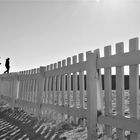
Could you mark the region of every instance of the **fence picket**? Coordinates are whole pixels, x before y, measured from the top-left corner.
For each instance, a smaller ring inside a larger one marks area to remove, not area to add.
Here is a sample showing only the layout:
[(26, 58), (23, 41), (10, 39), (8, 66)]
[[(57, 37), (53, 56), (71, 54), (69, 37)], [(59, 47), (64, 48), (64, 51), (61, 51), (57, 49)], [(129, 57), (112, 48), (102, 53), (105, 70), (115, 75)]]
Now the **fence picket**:
[[(57, 93), (57, 104), (60, 105), (61, 103), (60, 104), (61, 100), (60, 102), (61, 97), (62, 93), (61, 95), (60, 88), (60, 84), (61, 76), (59, 74), (57, 77), (57, 87), (56, 91), (57, 89), (56, 95)], [(61, 61), (59, 61), (58, 64), (58, 69), (62, 68), (61, 67)]]
[[(65, 103), (65, 92), (66, 88), (64, 87), (66, 87), (65, 82), (66, 84), (65, 74), (62, 74), (62, 104), (64, 107)], [(66, 65), (66, 60), (63, 60), (62, 63), (62, 67), (63, 69)]]
[[(51, 93), (50, 91), (51, 100), (51, 104), (54, 104), (54, 100), (53, 91), (53, 76), (51, 76), (50, 79), (50, 89)], [(50, 70), (53, 70), (53, 64), (50, 65)]]
[[(84, 73), (85, 72), (81, 71), (79, 73), (79, 83), (80, 97), (80, 107), (83, 108), (84, 102)], [(84, 54), (82, 53), (80, 54), (79, 55), (79, 62), (83, 62), (84, 58)]]
[[(116, 109), (117, 115), (123, 116), (124, 114), (124, 107), (123, 109), (124, 104), (123, 106), (124, 100), (124, 67), (122, 66), (117, 66), (116, 69)], [(124, 44), (122, 43), (117, 43), (116, 46), (116, 55), (120, 55), (124, 53)], [(118, 128), (117, 129), (117, 138), (120, 140), (124, 140), (124, 131), (122, 129)]]
[[(73, 103), (75, 108), (77, 108), (77, 89), (78, 91), (77, 86), (77, 72), (74, 72), (73, 75)], [(77, 56), (75, 56), (77, 55), (73, 56), (73, 64), (76, 64), (77, 62)], [(76, 122), (76, 118), (74, 115), (74, 119), (73, 117), (74, 121), (74, 123), (78, 123)]]
[[(57, 95), (56, 88), (57, 80), (57, 76), (54, 76), (52, 77), (53, 81), (53, 101), (54, 105), (57, 105), (58, 104)], [(54, 67), (54, 71), (57, 67), (57, 64), (55, 62)]]
[[(130, 68), (130, 84), (129, 82), (130, 86), (129, 92), (130, 96), (130, 117), (134, 117), (137, 118), (137, 96), (139, 88), (139, 84), (138, 80), (139, 82), (138, 71), (138, 66), (137, 64), (135, 65), (130, 65), (129, 70)], [(129, 50), (130, 52), (135, 51), (139, 50), (138, 49), (138, 39), (136, 38), (129, 40)], [(137, 133), (131, 132), (130, 139), (135, 140), (139, 139), (138, 138), (138, 137)]]
[(39, 69), (40, 74), (38, 80), (38, 90), (37, 97), (38, 111), (38, 117), (41, 117), (42, 111), (41, 113), (42, 101), (42, 97), (44, 90), (44, 77), (45, 67), (40, 67), (40, 71)]
[[(111, 81), (111, 68), (109, 67), (107, 68), (105, 68), (105, 73), (104, 78), (105, 78), (104, 82), (105, 81), (104, 85), (105, 85), (104, 94), (105, 96), (104, 95), (105, 103), (105, 115), (112, 114), (112, 104), (111, 100), (112, 102), (111, 98), (112, 96)], [(106, 58), (107, 57), (111, 55), (111, 46), (107, 46), (104, 48), (104, 52)], [(105, 125), (105, 130), (108, 137), (110, 138), (112, 134), (112, 130), (111, 126)]]
[[(65, 100), (66, 92), (65, 94), (66, 90), (66, 84), (65, 86), (66, 83), (65, 74), (63, 74), (61, 75), (62, 81), (62, 105), (64, 108), (65, 104)], [(62, 67), (63, 69), (66, 65), (66, 60), (62, 60)], [(62, 113), (62, 120), (65, 120), (65, 115), (66, 114)]]
[(97, 73), (96, 65), (96, 61), (97, 55), (93, 54), (95, 53), (88, 52), (86, 53), (87, 65), (87, 101), (88, 99), (87, 106), (88, 110), (87, 119), (87, 125), (88, 135), (87, 139), (90, 140), (97, 140), (96, 126), (97, 122), (97, 96), (96, 92), (97, 93), (96, 81), (95, 77), (96, 79), (96, 71)]
[(32, 93), (31, 98), (31, 102), (34, 103), (34, 79), (32, 79)]
[(23, 90), (23, 80), (20, 80), (19, 78), (19, 89), (18, 98), (21, 99), (21, 97)]
[[(26, 87), (27, 85), (26, 90), (26, 94), (25, 101), (29, 101), (29, 88), (30, 84), (29, 86), (30, 82), (29, 84), (30, 80), (28, 78), (27, 83)], [(27, 113), (29, 110), (29, 105), (28, 107), (26, 103)], [(28, 74), (28, 73), (27, 72), (27, 74)]]
[[(45, 90), (45, 103), (48, 104), (49, 102), (49, 77), (46, 77), (46, 81)], [(49, 71), (49, 64), (47, 67), (47, 71)]]
[[(67, 104), (69, 108), (71, 104), (70, 105), (71, 101), (70, 102), (71, 98), (70, 99), (71, 92), (71, 73), (67, 73)], [(69, 56), (67, 59), (67, 66), (71, 65), (71, 58)], [(68, 117), (69, 120), (70, 118), (69, 119), (70, 115), (69, 117), (69, 111), (67, 111)]]
[[(49, 90), (48, 94), (49, 104), (52, 104), (52, 92), (51, 94), (52, 90), (51, 92), (52, 84), (52, 78), (53, 77), (49, 76)], [(50, 70), (51, 70), (51, 69), (50, 68)]]
[(37, 79), (35, 79), (34, 82), (34, 101), (36, 104), (37, 99), (36, 101), (37, 93)]
[(26, 93), (27, 86), (27, 80), (24, 80), (25, 84), (24, 82), (24, 91), (22, 97), (23, 100), (25, 100), (25, 98), (27, 95), (26, 96), (27, 92)]

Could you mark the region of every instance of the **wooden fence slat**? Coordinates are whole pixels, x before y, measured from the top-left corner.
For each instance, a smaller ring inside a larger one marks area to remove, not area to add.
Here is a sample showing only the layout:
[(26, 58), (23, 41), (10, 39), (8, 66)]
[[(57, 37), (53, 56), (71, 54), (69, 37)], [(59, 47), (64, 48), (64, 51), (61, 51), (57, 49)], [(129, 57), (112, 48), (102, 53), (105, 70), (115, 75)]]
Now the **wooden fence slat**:
[(34, 103), (34, 79), (32, 79), (32, 91), (31, 102)]
[[(25, 101), (28, 95), (27, 94), (28, 83), (28, 80), (26, 78), (25, 83), (25, 88), (24, 86), (25, 90), (25, 91), (23, 95), (23, 98)], [(25, 75), (27, 75), (27, 71), (25, 71)]]
[(34, 79), (32, 79), (32, 91), (31, 102), (34, 103)]
[(46, 83), (46, 102), (48, 105), (49, 101), (49, 78), (47, 76)]
[(51, 104), (51, 77), (49, 77), (48, 80), (48, 103)]
[[(56, 85), (57, 81), (56, 82), (57, 78), (56, 76), (51, 77), (53, 78), (53, 101), (54, 105), (58, 104), (57, 97), (56, 89)], [(55, 62), (54, 67), (54, 71), (57, 67), (57, 64)]]
[[(24, 100), (27, 100), (28, 96), (28, 79), (26, 80), (25, 91), (24, 96)], [(27, 72), (26, 70), (26, 74), (27, 76)]]
[(37, 91), (37, 87), (36, 84), (37, 86), (36, 82), (37, 84), (37, 79), (34, 79), (34, 103), (36, 103), (36, 97)]
[(44, 91), (44, 77), (45, 67), (40, 67), (40, 71), (39, 69), (40, 73), (38, 80), (38, 91), (37, 96), (38, 110), (38, 117), (41, 117), (42, 112), (41, 111), (42, 99), (42, 95)]
[[(50, 94), (51, 96), (51, 103), (54, 104), (54, 100), (52, 99), (54, 99), (53, 92), (53, 76), (49, 77), (51, 78), (50, 82), (51, 81), (50, 85), (51, 83), (50, 87), (51, 85), (50, 89), (51, 87), (50, 91), (51, 90)], [(50, 65), (50, 69), (52, 72), (53, 68), (53, 64)]]
[(45, 91), (44, 96), (44, 103), (47, 104), (48, 102), (48, 77), (45, 77), (45, 84), (44, 91), (45, 89), (44, 93)]
[[(105, 87), (104, 92), (105, 108), (105, 115), (111, 114), (112, 112), (112, 98), (111, 100), (112, 95), (111, 82), (111, 68), (109, 67), (110, 68), (105, 68), (105, 71), (104, 80), (105, 78), (104, 83)], [(111, 54), (111, 46), (106, 46), (104, 49), (104, 51), (105, 57), (109, 57)], [(111, 137), (112, 133), (112, 129), (111, 126), (105, 125), (105, 130), (108, 137)]]
[(29, 82), (29, 100), (31, 103), (31, 98), (32, 94), (31, 96), (32, 93), (32, 89), (31, 91), (32, 85), (32, 79), (30, 79)]
[(16, 107), (16, 100), (18, 96), (19, 92), (19, 85), (18, 76), (17, 74), (14, 78), (13, 92), (13, 109), (15, 105)]
[[(105, 124), (110, 125), (115, 128), (119, 128), (130, 131), (140, 133), (140, 121), (135, 118), (128, 118), (121, 116), (112, 115), (109, 115), (105, 116), (101, 116), (98, 118), (98, 122), (102, 124)], [(130, 139), (128, 140), (132, 140), (134, 139)], [(118, 138), (117, 140), (119, 140)]]
[[(65, 86), (66, 83), (65, 74), (62, 74), (62, 104), (64, 107), (65, 103), (65, 93), (66, 87), (65, 89), (66, 85)], [(62, 67), (63, 69), (66, 65), (66, 60), (63, 60), (62, 63)]]
[(135, 64), (140, 64), (140, 60), (139, 58), (140, 54), (140, 50), (139, 50), (135, 52), (131, 52), (125, 53), (124, 54), (119, 56), (115, 55), (111, 55), (110, 57), (104, 58), (106, 57), (101, 57), (98, 61), (97, 68), (105, 68), (110, 67), (121, 66)]
[[(36, 87), (37, 84), (36, 83), (37, 79), (36, 78), (32, 81), (34, 81), (33, 86), (33, 103), (36, 104), (36, 100), (37, 92), (37, 85)], [(35, 116), (36, 114), (36, 109), (37, 111), (36, 107), (35, 105), (34, 110)], [(35, 73), (35, 70), (34, 71)]]
[(24, 88), (22, 96), (22, 99), (25, 100), (26, 94), (27, 82), (27, 80), (24, 80)]
[(30, 78), (28, 85), (29, 85), (28, 90), (28, 101), (31, 102), (31, 97), (30, 99), (31, 95), (31, 80)]
[[(52, 88), (51, 90), (52, 86), (52, 78), (53, 77), (49, 76), (49, 84), (48, 82), (49, 89), (48, 96), (49, 104), (52, 104), (52, 90), (51, 92)], [(49, 70), (51, 71), (51, 66), (49, 66)]]
[[(31, 104), (32, 101), (32, 78), (30, 78), (30, 82), (29, 91), (29, 100)], [(30, 75), (32, 75), (32, 70), (30, 70)], [(32, 111), (32, 108), (31, 109)]]
[[(31, 105), (31, 97), (30, 99), (31, 95), (31, 79), (29, 79), (28, 87), (29, 85), (28, 90), (28, 101)], [(31, 74), (31, 70), (29, 70), (29, 75), (28, 73), (29, 77)], [(31, 110), (31, 106), (29, 106), (29, 113)]]
[(37, 100), (38, 88), (38, 79), (36, 79), (35, 82), (35, 101), (37, 104)]
[[(71, 97), (70, 93), (71, 95), (71, 73), (67, 73), (67, 104), (69, 108), (71, 105), (70, 103), (72, 102), (69, 100), (71, 100), (70, 95)], [(71, 65), (71, 58), (69, 56), (67, 59), (67, 66)], [(71, 117), (69, 115), (69, 111), (68, 113), (67, 111), (68, 117)]]
[[(137, 64), (135, 65), (131, 65), (129, 66), (130, 72), (130, 84), (129, 82), (130, 86), (129, 92), (130, 94), (130, 117), (134, 117), (137, 118), (137, 96), (139, 89), (139, 84), (138, 80), (139, 82), (138, 71), (138, 66)], [(136, 38), (134, 39), (129, 40), (129, 51), (132, 52), (137, 51), (138, 49), (138, 39)], [(135, 133), (131, 132), (130, 138), (133, 140), (137, 140), (138, 138), (138, 137), (137, 133)]]
[[(78, 91), (77, 86), (77, 72), (74, 72), (73, 75), (73, 103), (75, 108), (77, 108), (77, 89)], [(77, 55), (73, 56), (73, 64), (76, 64), (77, 62), (77, 56), (75, 56)], [(74, 123), (76, 123), (76, 117), (74, 117)]]
[(31, 102), (33, 102), (33, 98), (34, 90), (33, 92), (34, 86), (33, 88), (34, 84), (34, 79), (32, 79), (31, 82)]
[(24, 80), (20, 81), (22, 82), (22, 86), (20, 96), (21, 101), (22, 99), (22, 97), (24, 89), (24, 84), (25, 84)]
[(33, 104), (33, 100), (34, 90), (33, 92), (34, 88), (34, 79), (32, 79), (31, 82), (31, 101)]
[[(58, 103), (57, 103), (59, 106), (61, 101), (59, 100), (61, 99), (60, 86), (61, 75), (58, 75), (57, 78), (57, 99)], [(59, 61), (58, 64), (58, 69), (61, 69), (61, 61)]]
[(22, 101), (24, 96), (25, 92), (25, 88), (26, 82), (27, 81), (23, 80), (23, 88), (21, 96)]
[(13, 84), (13, 80), (12, 78), (9, 82), (9, 96), (12, 97), (12, 88)]
[(97, 93), (96, 80), (96, 71), (97, 73), (96, 65), (96, 61), (97, 55), (94, 53), (88, 52), (86, 53), (87, 61), (87, 100), (88, 100), (87, 104), (88, 112), (87, 117), (88, 115), (87, 120), (87, 127), (88, 135), (87, 139), (90, 140), (97, 140), (96, 126), (97, 122), (97, 96), (96, 91)]
[(27, 95), (25, 100), (28, 101), (29, 101), (29, 93), (30, 83), (30, 79), (28, 79), (27, 82), (27, 87), (26, 91)]
[(21, 99), (23, 91), (23, 80), (20, 80), (19, 83), (19, 91), (18, 98)]
[(32, 79), (30, 79), (29, 82), (29, 92), (28, 90), (29, 94), (29, 96), (28, 99), (29, 97), (28, 101), (31, 102), (31, 85)]
[[(45, 77), (46, 79), (45, 92), (45, 103), (48, 104), (49, 102), (49, 77)], [(49, 71), (49, 64), (46, 69), (46, 71)]]
[[(28, 101), (29, 101), (29, 92), (30, 80), (28, 78), (27, 82), (26, 95), (25, 100)], [(26, 105), (27, 111), (28, 113), (29, 109), (29, 106)], [(28, 74), (28, 73), (27, 72), (27, 74)]]
[[(116, 69), (116, 109), (117, 115), (123, 116), (124, 112), (124, 107), (123, 109), (124, 104), (123, 106), (124, 100), (124, 67), (122, 66), (117, 66)], [(122, 55), (120, 54), (124, 53), (124, 44), (122, 43), (117, 43), (116, 46), (116, 55)], [(118, 128), (117, 129), (117, 138), (120, 140), (124, 140), (124, 131), (122, 129)]]
[[(81, 71), (79, 73), (79, 83), (80, 97), (80, 107), (84, 108), (83, 107), (84, 103), (83, 99), (84, 101), (84, 73), (85, 72)], [(84, 54), (82, 53), (80, 54), (79, 55), (79, 62), (83, 62), (84, 60)]]

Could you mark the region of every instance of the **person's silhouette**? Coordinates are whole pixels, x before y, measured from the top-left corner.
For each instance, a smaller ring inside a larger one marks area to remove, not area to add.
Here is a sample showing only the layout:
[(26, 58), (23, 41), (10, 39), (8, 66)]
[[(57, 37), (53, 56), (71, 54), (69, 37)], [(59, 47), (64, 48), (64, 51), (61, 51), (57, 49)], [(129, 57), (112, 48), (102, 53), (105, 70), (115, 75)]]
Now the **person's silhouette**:
[(7, 58), (5, 62), (6, 71), (3, 73), (9, 73), (10, 65), (10, 60), (9, 62), (10, 58)]

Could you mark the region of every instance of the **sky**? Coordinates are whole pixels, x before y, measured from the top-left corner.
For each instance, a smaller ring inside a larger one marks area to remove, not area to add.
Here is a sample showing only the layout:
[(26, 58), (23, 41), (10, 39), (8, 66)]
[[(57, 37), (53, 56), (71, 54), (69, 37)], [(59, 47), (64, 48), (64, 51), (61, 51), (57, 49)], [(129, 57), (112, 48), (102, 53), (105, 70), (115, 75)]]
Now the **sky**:
[(101, 49), (101, 55), (103, 55), (104, 47), (111, 44), (113, 48), (117, 42), (125, 42), (125, 50), (128, 51), (128, 43), (129, 39), (136, 37), (140, 37), (140, 0), (0, 0), (0, 61), (2, 64), (0, 67), (0, 73), (4, 72), (5, 68), (4, 64), (7, 57), (10, 57), (11, 72), (15, 72), (37, 68), (41, 66), (46, 66), (57, 62), (77, 54), (96, 49)]

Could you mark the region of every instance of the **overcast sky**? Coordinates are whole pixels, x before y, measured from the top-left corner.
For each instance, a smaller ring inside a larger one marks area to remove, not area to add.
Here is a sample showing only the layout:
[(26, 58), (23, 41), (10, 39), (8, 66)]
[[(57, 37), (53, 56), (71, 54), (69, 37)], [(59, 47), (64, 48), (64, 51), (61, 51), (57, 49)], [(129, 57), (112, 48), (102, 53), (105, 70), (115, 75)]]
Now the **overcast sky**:
[(11, 65), (11, 71), (20, 71), (39, 67), (40, 66), (45, 66), (56, 62), (79, 53), (100, 48), (103, 53), (104, 46), (110, 45), (114, 46), (115, 43), (122, 41), (126, 42), (125, 48), (128, 48), (128, 39), (136, 37), (140, 37), (140, 0), (42, 0), (38, 1), (30, 0), (0, 0), (0, 55), (2, 64), (0, 67), (0, 73), (2, 73), (5, 69), (4, 65), (6, 57), (10, 57)]

